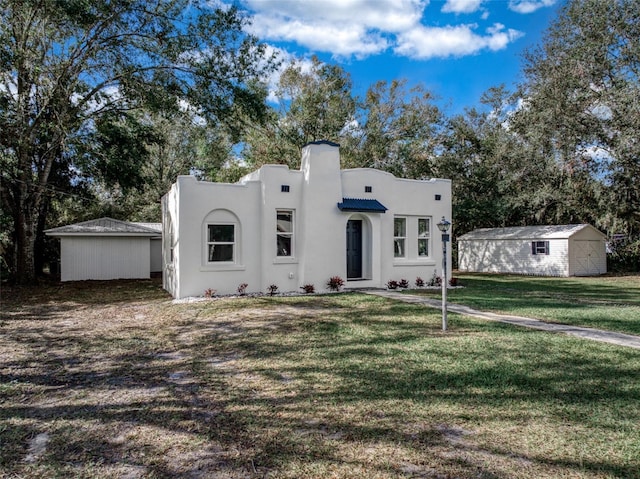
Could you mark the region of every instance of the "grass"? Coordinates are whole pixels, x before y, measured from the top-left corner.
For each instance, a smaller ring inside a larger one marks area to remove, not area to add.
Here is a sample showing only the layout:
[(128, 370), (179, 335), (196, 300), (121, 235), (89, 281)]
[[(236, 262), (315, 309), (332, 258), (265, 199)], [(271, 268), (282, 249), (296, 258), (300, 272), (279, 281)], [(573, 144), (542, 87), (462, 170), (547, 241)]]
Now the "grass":
[[(450, 302), (466, 305), (481, 310), (498, 312), (536, 318), (549, 322), (591, 327), (606, 330), (640, 335), (640, 276), (617, 276), (570, 278), (552, 278), (510, 275), (487, 275), (461, 274), (457, 276), (464, 288), (450, 290), (447, 297)], [(440, 297), (440, 290), (410, 290), (409, 293), (430, 295)]]
[(0, 341), (0, 477), (159, 478), (360, 478), (640, 478), (640, 351), (451, 315), (450, 332), (441, 333), (439, 311), (358, 294), (303, 297), (243, 298), (174, 305), (154, 282), (80, 284), (3, 292)]

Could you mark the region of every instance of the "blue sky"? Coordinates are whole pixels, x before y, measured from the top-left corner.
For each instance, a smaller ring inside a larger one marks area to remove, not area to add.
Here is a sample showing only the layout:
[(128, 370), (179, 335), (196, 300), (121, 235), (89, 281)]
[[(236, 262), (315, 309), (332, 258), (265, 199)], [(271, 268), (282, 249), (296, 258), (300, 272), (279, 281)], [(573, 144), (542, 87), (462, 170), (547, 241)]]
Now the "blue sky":
[(542, 35), (556, 16), (561, 0), (241, 0), (239, 4), (252, 14), (250, 31), (274, 48), (286, 63), (295, 59), (304, 61), (314, 54), (324, 61), (340, 64), (352, 77), (355, 93), (363, 94), (374, 81), (406, 78), (410, 85), (421, 83), (440, 99), (438, 103), (449, 114), (462, 112), (465, 107), (479, 106), (480, 95), (489, 88), (503, 83), (511, 89), (521, 78), (521, 52), (541, 42)]

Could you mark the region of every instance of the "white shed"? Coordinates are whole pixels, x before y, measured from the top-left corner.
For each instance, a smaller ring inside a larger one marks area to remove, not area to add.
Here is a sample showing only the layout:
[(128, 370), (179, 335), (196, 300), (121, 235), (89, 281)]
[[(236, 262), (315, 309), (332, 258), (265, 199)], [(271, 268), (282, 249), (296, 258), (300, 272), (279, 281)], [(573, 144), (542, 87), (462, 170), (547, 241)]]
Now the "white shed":
[(606, 236), (588, 223), (576, 225), (562, 225), (532, 226), (478, 229), (458, 237), (458, 256), (459, 272), (485, 272), (567, 277), (572, 276), (591, 276), (606, 273), (607, 269), (606, 256)]
[(161, 237), (162, 229), (161, 223), (137, 223), (121, 221), (109, 218), (97, 219), (46, 230), (47, 235), (61, 239), (61, 281), (149, 278), (152, 272), (162, 272)]

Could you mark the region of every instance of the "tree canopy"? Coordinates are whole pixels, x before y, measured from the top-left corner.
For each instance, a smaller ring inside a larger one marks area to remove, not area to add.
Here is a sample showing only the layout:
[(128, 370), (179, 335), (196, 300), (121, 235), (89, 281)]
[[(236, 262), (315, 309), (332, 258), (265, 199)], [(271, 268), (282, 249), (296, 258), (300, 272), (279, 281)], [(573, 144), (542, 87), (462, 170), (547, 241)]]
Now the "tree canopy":
[(479, 105), (470, 106), (461, 114), (446, 116), (431, 92), (400, 79), (372, 84), (362, 96), (355, 95), (350, 75), (339, 65), (324, 63), (317, 58), (285, 67), (267, 101), (266, 77), (278, 66), (258, 39), (244, 33), (249, 19), (236, 7), (217, 8), (205, 0), (111, 0), (97, 3), (86, 0), (0, 0), (0, 164), (1, 168), (0, 253), (19, 281), (31, 281), (44, 254), (43, 229), (105, 213), (128, 220), (159, 220), (159, 200), (178, 174), (192, 174), (211, 180), (234, 181), (250, 169), (266, 163), (280, 163), (298, 168), (302, 146), (311, 141), (328, 140), (340, 143), (343, 167), (374, 167), (408, 178), (444, 177), (453, 180), (453, 237), (479, 227), (588, 222), (623, 242), (614, 244), (617, 260), (640, 270), (640, 105), (640, 0), (570, 0), (564, 4), (541, 42), (523, 55), (523, 82), (512, 92), (498, 85), (486, 92)]
[(34, 245), (42, 230), (52, 186), (49, 181), (63, 169), (80, 178), (99, 171), (106, 182), (116, 182), (124, 189), (135, 186), (144, 179), (140, 166), (148, 157), (145, 145), (156, 143), (150, 122), (140, 111), (163, 112), (190, 109), (205, 121), (215, 125), (223, 125), (233, 138), (239, 138), (245, 121), (259, 122), (265, 113), (264, 92), (258, 81), (273, 64), (264, 54), (264, 46), (244, 31), (247, 20), (236, 7), (213, 8), (211, 2), (186, 0), (113, 0), (102, 2), (82, 0), (2, 0), (0, 12), (0, 128), (3, 214), (12, 218), (14, 244), (12, 262), (19, 282), (28, 282), (34, 278)]

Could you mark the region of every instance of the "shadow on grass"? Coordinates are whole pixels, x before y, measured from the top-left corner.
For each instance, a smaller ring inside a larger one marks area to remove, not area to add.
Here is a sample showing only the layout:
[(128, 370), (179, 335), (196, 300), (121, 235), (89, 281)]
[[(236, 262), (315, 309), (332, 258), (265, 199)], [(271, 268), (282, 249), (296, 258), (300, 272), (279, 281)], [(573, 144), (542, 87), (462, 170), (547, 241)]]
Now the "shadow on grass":
[[(538, 277), (494, 275), (478, 275), (466, 274), (459, 277), (465, 287), (449, 291), (449, 300), (453, 303), (463, 304), (477, 309), (534, 317), (545, 321), (598, 328), (640, 335), (640, 279), (635, 277), (545, 278)], [(428, 290), (414, 290), (408, 292), (439, 297), (439, 292)]]
[[(17, 357), (2, 356), (0, 379), (2, 389), (0, 466), (11, 475), (39, 475), (107, 476), (109, 467), (118, 467), (118, 474), (134, 477), (289, 477), (326, 477), (337, 470), (336, 477), (439, 477), (502, 479), (513, 477), (522, 463), (564, 475), (607, 474), (616, 477), (638, 478), (638, 460), (566, 460), (575, 450), (599, 446), (604, 431), (622, 431), (638, 443), (638, 433), (630, 425), (640, 423), (639, 354), (543, 333), (468, 320), (452, 314), (450, 332), (441, 333), (438, 315), (419, 306), (400, 304), (366, 296), (350, 294), (302, 298), (262, 298), (232, 303), (202, 303), (173, 307), (183, 315), (178, 322), (119, 329), (108, 337), (92, 336), (90, 324), (82, 335), (43, 321), (3, 330), (3, 343), (23, 347), (30, 354)], [(578, 436), (566, 436), (567, 449), (554, 457), (523, 453), (491, 439), (500, 434), (498, 423), (519, 427), (542, 416), (561, 431), (570, 426), (585, 428), (597, 435), (586, 444), (576, 444)], [(45, 429), (52, 439), (41, 465), (25, 465), (30, 439)], [(477, 438), (474, 428), (483, 429), (490, 439)]]

